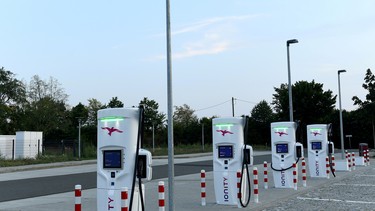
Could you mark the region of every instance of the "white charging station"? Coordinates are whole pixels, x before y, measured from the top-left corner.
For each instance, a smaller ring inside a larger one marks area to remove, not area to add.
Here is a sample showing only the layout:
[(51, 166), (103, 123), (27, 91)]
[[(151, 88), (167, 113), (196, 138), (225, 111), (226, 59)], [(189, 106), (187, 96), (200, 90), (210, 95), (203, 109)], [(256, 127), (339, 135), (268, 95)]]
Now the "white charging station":
[(293, 188), (293, 171), (292, 167), (294, 163), (298, 162), (299, 158), (303, 156), (303, 145), (296, 142), (296, 134), (297, 124), (294, 122), (276, 122), (271, 124), (271, 134), (272, 160), (271, 167), (273, 171), (273, 176), (274, 180), (275, 188)]
[[(244, 130), (245, 118), (239, 117), (230, 117), (226, 118), (213, 118), (213, 160), (214, 182), (214, 187), (217, 204), (228, 205), (238, 205), (237, 192), (237, 182), (236, 171), (243, 169), (244, 154), (245, 152), (248, 165), (253, 165), (253, 151), (251, 146), (244, 144)], [(246, 186), (246, 180), (242, 180), (242, 187)], [(242, 197), (246, 197), (244, 193)]]
[(309, 171), (311, 177), (316, 177), (327, 178), (326, 165), (326, 157), (334, 154), (334, 147), (333, 143), (328, 140), (329, 125), (325, 124), (316, 124), (312, 125), (307, 125), (307, 133), (308, 155)]
[[(109, 109), (103, 109), (98, 111), (98, 124), (97, 133), (98, 137), (97, 148), (97, 210), (121, 210), (121, 187), (127, 187), (129, 191), (129, 201), (132, 200), (132, 210), (141, 210), (141, 202), (144, 197), (144, 187), (141, 183), (142, 190), (139, 187), (140, 182), (135, 181), (136, 159), (141, 166), (140, 170), (140, 177), (150, 181), (152, 176), (152, 171), (151, 167), (152, 157), (149, 151), (139, 148), (139, 126), (141, 109), (135, 108), (128, 109), (122, 108), (111, 108)], [(143, 193), (141, 197), (140, 191)], [(138, 159), (136, 158), (138, 153)]]

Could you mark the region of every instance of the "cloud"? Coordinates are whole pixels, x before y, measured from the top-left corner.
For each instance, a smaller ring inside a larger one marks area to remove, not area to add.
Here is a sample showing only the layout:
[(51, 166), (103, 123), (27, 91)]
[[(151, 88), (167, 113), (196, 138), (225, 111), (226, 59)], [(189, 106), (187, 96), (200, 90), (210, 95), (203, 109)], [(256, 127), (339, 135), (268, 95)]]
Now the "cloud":
[[(172, 32), (171, 33), (173, 41), (173, 46), (172, 59), (182, 59), (197, 56), (219, 54), (234, 48), (234, 43), (239, 35), (235, 33), (240, 30), (241, 26), (237, 26), (237, 22), (254, 18), (260, 15), (244, 15), (242, 16), (234, 16), (216, 17), (207, 19), (190, 24), (180, 28)], [(165, 55), (159, 55), (146, 60), (151, 61), (166, 59)]]
[(223, 42), (219, 42), (213, 43), (209, 46), (196, 47), (192, 46), (187, 46), (184, 51), (178, 52), (174, 54), (173, 53), (173, 58), (178, 59), (186, 58), (195, 56), (204, 55), (217, 54), (226, 51), (228, 48), (229, 50), (230, 45), (228, 42), (222, 41)]
[(214, 24), (220, 23), (227, 22), (239, 21), (248, 19), (253, 18), (259, 16), (257, 15), (244, 15), (242, 16), (232, 16), (220, 17), (216, 17), (193, 23), (176, 30), (176, 31), (171, 32), (172, 36), (186, 33), (198, 31)]

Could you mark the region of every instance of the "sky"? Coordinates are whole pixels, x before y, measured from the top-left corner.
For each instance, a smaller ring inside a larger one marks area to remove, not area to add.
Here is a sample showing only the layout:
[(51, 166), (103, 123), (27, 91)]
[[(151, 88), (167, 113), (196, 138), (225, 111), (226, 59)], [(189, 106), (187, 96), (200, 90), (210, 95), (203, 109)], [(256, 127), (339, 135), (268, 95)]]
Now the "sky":
[[(287, 55), (286, 40), (296, 39), (300, 42), (290, 46), (291, 84), (300, 81), (322, 83), (324, 91), (331, 90), (334, 95), (338, 95), (338, 76), (337, 71), (343, 69), (348, 70), (340, 76), (342, 100), (342, 108), (346, 110), (356, 110), (351, 97), (357, 96), (364, 100), (366, 93), (362, 86), (367, 68), (375, 70), (375, 0), (319, 0), (313, 1), (283, 0), (254, 1), (244, 0), (170, 0), (171, 6), (172, 83), (173, 106), (189, 105), (198, 117), (232, 116), (231, 98), (235, 97), (235, 116), (248, 115), (253, 107), (262, 100), (272, 103), (274, 88), (288, 82)], [(1, 0), (0, 5), (0, 66), (16, 74), (16, 78), (28, 83), (35, 74), (45, 80), (52, 77), (58, 80), (62, 87), (69, 96), (67, 103), (72, 107), (80, 103), (87, 105), (90, 98), (94, 98), (105, 104), (113, 97), (117, 97), (128, 107), (136, 105), (145, 97), (159, 103), (159, 112), (167, 113), (166, 10), (166, 1), (150, 0), (146, 1), (94, 0)]]

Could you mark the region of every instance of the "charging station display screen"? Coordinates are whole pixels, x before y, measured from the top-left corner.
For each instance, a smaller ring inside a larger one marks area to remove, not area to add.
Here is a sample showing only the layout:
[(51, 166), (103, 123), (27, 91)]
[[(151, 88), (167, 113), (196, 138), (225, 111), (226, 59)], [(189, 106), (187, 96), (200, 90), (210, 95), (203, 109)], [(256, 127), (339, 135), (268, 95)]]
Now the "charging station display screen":
[(311, 142), (312, 150), (321, 150), (322, 148), (322, 142)]
[(219, 158), (233, 158), (233, 146), (229, 145), (224, 145), (226, 146), (219, 146), (218, 148), (218, 152)]
[(276, 153), (288, 153), (288, 144), (276, 144)]
[(106, 150), (104, 151), (103, 152), (103, 169), (109, 168), (113, 169), (114, 168), (122, 168), (122, 151), (120, 150)]

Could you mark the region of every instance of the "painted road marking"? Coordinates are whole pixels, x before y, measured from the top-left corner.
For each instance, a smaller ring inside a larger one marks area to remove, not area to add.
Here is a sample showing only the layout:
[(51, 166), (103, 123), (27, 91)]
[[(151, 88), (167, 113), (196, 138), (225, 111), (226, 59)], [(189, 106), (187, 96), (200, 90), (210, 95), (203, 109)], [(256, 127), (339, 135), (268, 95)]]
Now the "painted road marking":
[(375, 202), (359, 201), (346, 200), (334, 199), (327, 199), (317, 198), (301, 197), (297, 197), (297, 199), (305, 200), (320, 201), (338, 202), (352, 203), (361, 204), (375, 204)]
[(341, 186), (350, 186), (365, 187), (375, 187), (375, 185), (373, 184), (351, 184), (339, 183), (335, 183), (332, 185)]

